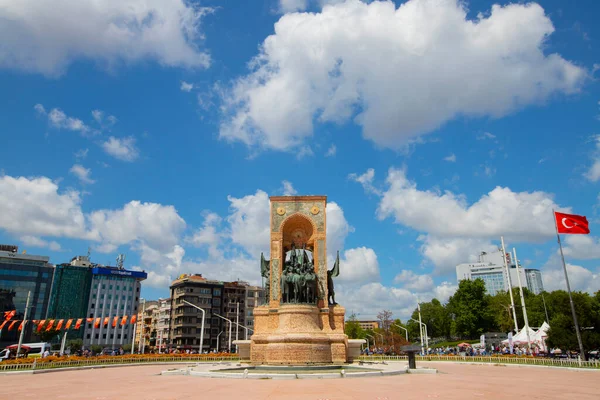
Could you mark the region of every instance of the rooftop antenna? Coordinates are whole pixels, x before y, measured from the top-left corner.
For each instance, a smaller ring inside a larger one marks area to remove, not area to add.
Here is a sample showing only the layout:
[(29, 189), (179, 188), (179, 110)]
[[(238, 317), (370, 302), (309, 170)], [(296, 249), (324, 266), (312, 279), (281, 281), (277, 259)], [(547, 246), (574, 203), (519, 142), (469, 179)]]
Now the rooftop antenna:
[(118, 269), (123, 269), (124, 259), (125, 261), (125, 255), (123, 254), (118, 254), (116, 261), (116, 265)]
[(91, 252), (91, 247), (88, 247), (87, 253), (88, 261), (90, 260)]

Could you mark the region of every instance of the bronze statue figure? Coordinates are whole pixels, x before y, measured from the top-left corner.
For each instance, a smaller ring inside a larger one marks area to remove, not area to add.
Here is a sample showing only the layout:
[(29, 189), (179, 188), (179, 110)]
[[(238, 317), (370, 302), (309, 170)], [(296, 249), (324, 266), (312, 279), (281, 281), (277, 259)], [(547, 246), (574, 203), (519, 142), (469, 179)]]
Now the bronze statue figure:
[(265, 260), (263, 253), (261, 251), (261, 276), (266, 279), (265, 280), (265, 293), (266, 303), (268, 304), (270, 300), (270, 260)]
[(334, 286), (332, 278), (339, 276), (339, 251), (337, 251), (336, 260), (332, 269), (327, 272), (327, 279), (328, 301), (328, 305), (336, 305), (335, 298)]

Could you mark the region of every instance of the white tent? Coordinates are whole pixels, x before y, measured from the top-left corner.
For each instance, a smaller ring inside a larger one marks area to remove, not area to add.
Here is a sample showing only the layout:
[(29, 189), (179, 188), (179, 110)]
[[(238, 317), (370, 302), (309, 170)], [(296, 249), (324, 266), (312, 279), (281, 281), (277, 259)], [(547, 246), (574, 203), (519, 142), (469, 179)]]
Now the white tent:
[[(524, 327), (522, 330), (515, 335), (514, 335), (512, 340), (513, 344), (526, 344), (527, 342), (527, 332)], [(529, 338), (532, 344), (533, 343), (535, 342), (536, 335), (536, 331), (534, 331), (530, 326), (529, 329)], [(508, 344), (509, 342), (508, 338), (507, 340), (502, 341), (503, 344)]]

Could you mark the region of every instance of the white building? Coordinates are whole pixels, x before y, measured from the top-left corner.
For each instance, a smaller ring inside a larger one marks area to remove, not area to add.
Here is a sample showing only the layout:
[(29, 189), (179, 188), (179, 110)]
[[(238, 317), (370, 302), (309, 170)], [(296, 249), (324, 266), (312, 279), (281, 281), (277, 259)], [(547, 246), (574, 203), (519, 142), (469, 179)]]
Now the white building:
[[(504, 265), (504, 261), (501, 250), (493, 253), (481, 253), (478, 262), (466, 263), (456, 265), (457, 282), (465, 279), (472, 280), (480, 278), (485, 282), (487, 292), (492, 296), (499, 292), (504, 292), (508, 291), (509, 283)], [(540, 271), (536, 269), (525, 269), (520, 265), (519, 271), (521, 284), (534, 294), (538, 294), (544, 290)], [(507, 261), (509, 265), (510, 280), (513, 288), (518, 288), (518, 282), (517, 270), (511, 259), (510, 254), (507, 254)]]
[[(92, 268), (92, 280), (87, 311), (87, 318), (83, 338), (84, 346), (99, 345), (104, 347), (117, 348), (123, 345), (132, 343), (133, 327), (130, 318), (138, 313), (139, 298), (142, 280), (146, 279), (147, 273), (140, 271), (131, 271), (120, 268), (97, 266)], [(127, 317), (123, 325), (124, 317)], [(95, 323), (98, 319), (99, 324)]]

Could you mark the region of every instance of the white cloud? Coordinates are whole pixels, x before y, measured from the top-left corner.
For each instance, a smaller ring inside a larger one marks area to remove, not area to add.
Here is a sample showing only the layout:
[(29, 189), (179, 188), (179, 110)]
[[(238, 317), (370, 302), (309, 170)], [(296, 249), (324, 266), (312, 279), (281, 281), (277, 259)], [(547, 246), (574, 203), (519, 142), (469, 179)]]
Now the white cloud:
[(206, 213), (203, 225), (190, 237), (185, 240), (197, 247), (207, 247), (209, 251), (209, 255), (212, 257), (217, 257), (221, 254), (218, 248), (225, 236), (219, 229), (219, 227), (222, 221), (221, 217), (214, 213)]
[(495, 135), (489, 132), (485, 132), (480, 135), (479, 135), (475, 138), (478, 140), (495, 139), (496, 137)]
[(113, 125), (117, 122), (117, 118), (115, 116), (111, 115), (105, 116), (105, 112), (101, 110), (93, 110), (92, 112), (92, 116), (96, 122), (104, 127), (107, 126)]
[(382, 192), (374, 187), (373, 183), (375, 175), (375, 171), (373, 168), (369, 168), (366, 172), (360, 175), (356, 174), (357, 173), (352, 173), (348, 175), (348, 179), (349, 179), (361, 184), (366, 192), (374, 193), (375, 194), (380, 195)]
[(140, 241), (155, 249), (163, 249), (174, 246), (178, 243), (180, 235), (186, 225), (173, 206), (167, 206), (155, 203), (143, 203), (139, 201), (129, 201), (122, 209), (112, 210), (98, 210), (91, 213), (89, 219), (93, 237), (102, 242), (114, 245), (120, 245)]
[(600, 259), (600, 238), (587, 235), (565, 235), (565, 245), (563, 249), (564, 254), (569, 256), (570, 258), (582, 260), (585, 259)]
[(552, 195), (541, 191), (531, 192), (514, 192), (508, 188), (497, 187), (472, 204), (469, 205), (464, 195), (456, 195), (449, 191), (444, 192), (419, 190), (416, 184), (408, 179), (405, 171), (391, 168), (386, 179), (388, 187), (382, 196), (377, 212), (379, 219), (393, 217), (397, 223), (440, 237), (469, 237), (488, 238), (503, 235), (528, 241), (540, 241), (553, 235), (554, 229), (552, 209), (562, 209), (552, 200)]
[(584, 173), (584, 177), (593, 182), (596, 182), (600, 180), (600, 135), (597, 135), (593, 138), (596, 143), (595, 151), (593, 157), (593, 162), (589, 169)]
[(444, 158), (444, 161), (452, 162), (456, 162), (456, 155), (454, 154), (452, 154)]
[[(567, 271), (571, 290), (587, 292), (592, 294), (600, 290), (600, 275), (598, 270), (594, 271), (588, 269), (580, 266), (567, 263)], [(562, 290), (566, 290), (566, 283), (562, 264), (558, 255), (553, 255), (541, 269), (545, 291)]]
[(136, 141), (134, 137), (118, 138), (111, 136), (108, 140), (102, 143), (102, 147), (106, 153), (118, 159), (125, 161), (131, 162), (136, 160), (139, 156), (139, 150), (135, 144)]
[(325, 155), (326, 157), (330, 157), (335, 156), (337, 152), (337, 148), (335, 144), (332, 144), (328, 149)]
[(47, 177), (35, 177), (31, 178), (21, 177), (13, 177), (5, 175), (0, 177), (0, 204), (2, 204), (2, 213), (0, 213), (0, 228), (11, 234), (22, 236), (47, 236), (81, 238), (86, 238), (85, 217), (80, 207), (81, 201), (79, 192), (71, 190), (60, 193), (58, 185)]
[[(349, 233), (354, 232), (354, 228), (350, 225), (346, 219), (342, 208), (336, 202), (328, 202), (326, 206), (327, 224), (327, 250), (330, 257), (334, 256), (338, 250), (344, 249), (345, 239)], [(331, 262), (330, 267), (334, 266)]]
[(80, 60), (90, 60), (109, 67), (124, 63), (130, 64), (144, 60), (151, 60), (168, 67), (208, 67), (211, 57), (197, 46), (203, 37), (200, 28), (201, 17), (212, 10), (181, 0), (164, 1), (160, 0), (105, 0), (101, 2), (72, 0), (25, 0), (15, 1), (3, 0), (0, 7), (0, 35), (3, 39), (3, 44), (0, 48), (0, 68), (16, 69), (48, 76), (58, 76), (64, 73), (73, 62)]
[(358, 314), (358, 319), (367, 319), (376, 317), (377, 314), (384, 309), (388, 309), (392, 311), (395, 318), (405, 318), (411, 314), (416, 307), (417, 300), (414, 294), (408, 290), (394, 287), (386, 286), (378, 282), (372, 282), (361, 286), (347, 285), (341, 284), (335, 285), (336, 299), (337, 302), (344, 305), (348, 314), (354, 313)]
[(481, 251), (490, 252), (496, 251), (498, 247), (490, 242), (491, 241), (476, 237), (472, 238), (441, 238), (430, 235), (422, 235), (417, 239), (423, 243), (419, 249), (422, 255), (434, 265), (436, 274), (448, 274), (454, 272), (457, 264), (468, 262), (477, 261), (477, 256)]
[(230, 203), (230, 213), (226, 220), (230, 225), (231, 232), (230, 233), (232, 242), (241, 246), (251, 255), (255, 256), (261, 252), (268, 254), (270, 238), (270, 207), (268, 194), (258, 189), (254, 195), (248, 195), (241, 198), (236, 198), (232, 196), (227, 196)]
[(292, 183), (286, 180), (284, 180), (283, 182), (282, 180), (283, 190), (283, 195), (286, 196), (292, 196), (297, 194), (297, 192), (295, 188), (293, 187)]
[[(338, 278), (340, 282), (360, 282), (362, 283), (374, 281), (379, 281), (379, 266), (377, 256), (374, 250), (366, 247), (358, 247), (344, 251), (340, 260), (340, 274)], [(333, 266), (332, 262), (329, 266), (330, 270)]]
[(84, 159), (87, 157), (89, 150), (88, 148), (84, 148), (86, 149), (81, 149), (75, 152), (74, 155), (76, 159)]
[(279, 0), (279, 4), (280, 12), (285, 13), (300, 11), (303, 11), (307, 9), (309, 1), (307, 0)]
[(34, 236), (26, 235), (19, 238), (22, 243), (27, 246), (37, 247), (42, 248), (47, 248), (53, 251), (61, 251), (62, 249), (59, 243), (55, 241), (47, 241), (41, 238)]
[(74, 175), (79, 179), (81, 183), (87, 184), (91, 184), (95, 183), (95, 180), (91, 179), (91, 169), (83, 167), (82, 165), (78, 164), (74, 164), (69, 171), (70, 173)]
[(554, 30), (552, 23), (538, 3), (494, 5), (487, 17), (480, 13), (475, 20), (468, 20), (464, 2), (457, 0), (409, 0), (396, 9), (394, 3), (376, 1), (368, 4), (357, 0), (327, 6), (319, 13), (295, 13), (283, 15), (275, 25), (275, 33), (264, 40), (259, 53), (251, 62), (251, 72), (233, 82), (233, 87), (223, 97), (223, 119), (220, 129), (220, 137), (229, 141), (239, 141), (253, 147), (287, 150), (301, 146), (313, 133), (313, 123), (343, 123), (352, 120), (362, 127), (363, 136), (380, 147), (400, 148), (458, 116), (485, 116), (500, 117), (531, 104), (538, 104), (556, 94), (578, 92), (588, 72), (556, 54), (544, 54), (545, 41)]
[(195, 86), (191, 83), (185, 82), (186, 81), (181, 81), (180, 90), (186, 92), (190, 92), (194, 87)]
[(64, 129), (79, 132), (84, 135), (97, 133), (87, 125), (80, 119), (67, 116), (60, 108), (53, 108), (48, 113), (42, 104), (36, 104), (34, 108), (38, 114), (46, 117), (50, 126), (57, 129)]
[(394, 283), (398, 284), (402, 284), (404, 288), (418, 292), (424, 292), (432, 290), (434, 288), (434, 284), (433, 280), (430, 275), (426, 274), (422, 275), (415, 274), (413, 271), (407, 270), (402, 270), (394, 279)]

